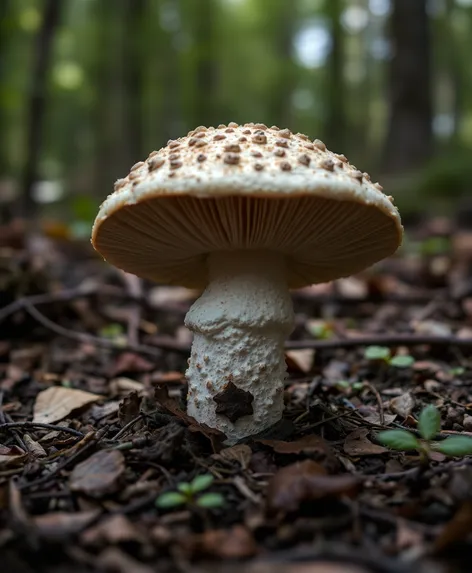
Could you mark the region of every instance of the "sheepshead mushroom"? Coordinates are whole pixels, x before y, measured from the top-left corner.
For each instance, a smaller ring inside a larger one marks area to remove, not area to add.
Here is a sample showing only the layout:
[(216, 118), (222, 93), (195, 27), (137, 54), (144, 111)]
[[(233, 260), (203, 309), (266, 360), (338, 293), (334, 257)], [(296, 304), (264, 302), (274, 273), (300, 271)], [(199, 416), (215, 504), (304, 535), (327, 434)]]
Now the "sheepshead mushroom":
[(117, 181), (114, 192), (102, 204), (93, 228), (92, 244), (109, 263), (128, 272), (161, 283), (199, 289), (204, 291), (188, 312), (184, 323), (195, 335), (186, 375), (188, 382), (188, 413), (197, 420), (225, 432), (228, 444), (264, 430), (281, 419), (283, 411), (283, 392), (285, 375), (284, 342), (293, 328), (294, 320), (290, 290), (351, 275), (394, 253), (401, 243), (403, 232), (398, 211), (379, 185), (371, 182), (369, 176), (350, 165), (344, 156), (331, 153), (321, 141), (274, 127), (251, 123), (239, 126), (232, 123), (214, 128), (199, 127), (180, 139), (169, 141), (165, 148), (151, 153), (146, 161), (137, 163), (126, 178)]

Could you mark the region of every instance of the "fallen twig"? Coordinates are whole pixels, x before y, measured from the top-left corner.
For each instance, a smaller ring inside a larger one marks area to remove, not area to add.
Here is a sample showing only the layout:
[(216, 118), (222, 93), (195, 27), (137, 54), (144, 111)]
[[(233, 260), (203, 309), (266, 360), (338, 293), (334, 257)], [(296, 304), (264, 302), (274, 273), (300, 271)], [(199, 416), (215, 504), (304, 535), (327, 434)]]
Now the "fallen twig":
[[(119, 351), (127, 350), (156, 357), (160, 357), (159, 349), (187, 355), (190, 351), (190, 345), (180, 343), (169, 337), (154, 336), (149, 338), (149, 345), (117, 342), (113, 340), (82, 332), (77, 332), (66, 328), (52, 321), (36, 308), (35, 304), (42, 304), (64, 300), (69, 300), (99, 292), (97, 286), (89, 287), (83, 286), (76, 289), (65, 290), (52, 294), (47, 294), (21, 298), (0, 310), (0, 322), (13, 313), (22, 309), (26, 311), (45, 327), (61, 336), (82, 342)], [(288, 350), (309, 349), (316, 350), (350, 348), (373, 345), (394, 346), (406, 346), (410, 347), (419, 345), (440, 346), (455, 346), (463, 348), (472, 348), (472, 338), (463, 338), (452, 335), (448, 336), (439, 336), (408, 333), (397, 334), (361, 336), (339, 339), (308, 339), (287, 341), (284, 347)], [(112, 287), (113, 292), (118, 292)]]
[(376, 399), (378, 405), (379, 413), (379, 420), (381, 425), (384, 426), (385, 422), (384, 410), (383, 406), (383, 402), (379, 392), (378, 391), (370, 382), (366, 381), (364, 381), (364, 386), (366, 386), (374, 395)]
[(62, 426), (57, 426), (53, 424), (41, 423), (34, 422), (30, 421), (21, 421), (17, 422), (13, 422), (5, 423), (0, 424), (0, 431), (5, 430), (15, 429), (19, 429), (23, 428), (28, 429), (35, 428), (44, 429), (67, 433), (80, 438), (84, 437), (83, 433), (77, 430), (68, 427)]
[(408, 347), (421, 345), (440, 346), (455, 346), (472, 348), (472, 338), (461, 338), (453, 335), (449, 336), (441, 336), (427, 335), (404, 333), (406, 334), (378, 335), (363, 336), (341, 339), (343, 340), (335, 339), (311, 340), (312, 339), (289, 341), (285, 344), (286, 349), (333, 349), (375, 345), (388, 346), (408, 346)]
[[(108, 431), (108, 426), (105, 427), (96, 432), (90, 432), (89, 434), (85, 435), (82, 441), (75, 445), (76, 451), (56, 466), (54, 470), (32, 482), (28, 482), (18, 485), (18, 490), (23, 490), (38, 486), (43, 485), (65, 468), (73, 461), (83, 454), (86, 450), (90, 449), (103, 439)], [(81, 442), (83, 443), (83, 447), (79, 447)]]
[(125, 433), (139, 421), (143, 419), (144, 416), (141, 412), (140, 414), (131, 420), (122, 428), (118, 432), (111, 440), (112, 441), (116, 441), (121, 438)]
[(52, 321), (32, 305), (28, 303), (24, 307), (27, 312), (41, 324), (50, 330), (61, 336), (84, 343), (88, 343), (93, 345), (120, 351), (128, 350), (157, 357), (160, 357), (160, 352), (154, 347), (142, 345), (124, 344), (120, 341), (118, 342), (114, 340), (96, 336), (87, 333), (74, 331), (61, 326)]

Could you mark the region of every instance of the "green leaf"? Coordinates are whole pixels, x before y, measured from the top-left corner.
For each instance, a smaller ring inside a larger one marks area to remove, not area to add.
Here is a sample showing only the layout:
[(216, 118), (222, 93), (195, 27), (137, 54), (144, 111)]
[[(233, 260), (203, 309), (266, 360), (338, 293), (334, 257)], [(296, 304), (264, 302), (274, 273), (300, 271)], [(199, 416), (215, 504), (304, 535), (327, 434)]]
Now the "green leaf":
[(184, 494), (187, 495), (187, 496), (192, 494), (193, 492), (193, 490), (191, 484), (186, 482), (182, 482), (177, 485), (177, 489)]
[(195, 477), (192, 481), (190, 485), (191, 485), (191, 491), (194, 493), (207, 489), (214, 481), (214, 477), (210, 474), (204, 474)]
[(322, 339), (328, 339), (332, 337), (333, 331), (332, 326), (328, 323), (323, 321), (315, 324), (311, 324), (308, 328), (310, 332), (315, 338)]
[(439, 432), (441, 425), (441, 420), (439, 410), (433, 405), (429, 405), (422, 409), (419, 418), (418, 429), (422, 437), (426, 440), (430, 440)]
[(465, 368), (461, 367), (457, 367), (449, 370), (449, 373), (454, 376), (460, 376), (465, 373)]
[(99, 332), (100, 336), (109, 339), (114, 339), (120, 337), (124, 332), (124, 328), (121, 324), (117, 323), (111, 323), (101, 328)]
[(409, 355), (400, 355), (392, 357), (389, 361), (389, 365), (399, 368), (403, 368), (410, 367), (415, 361), (413, 357)]
[(364, 358), (368, 360), (388, 360), (391, 354), (389, 348), (380, 346), (368, 346), (365, 350), (364, 354)]
[(211, 509), (212, 508), (217, 508), (222, 507), (225, 503), (224, 497), (220, 494), (216, 493), (208, 493), (199, 497), (196, 502), (199, 507)]
[(432, 445), (432, 449), (439, 452), (449, 456), (463, 456), (467, 455), (472, 454), (472, 438), (465, 436), (454, 436), (443, 440), (445, 441), (438, 442)]
[(450, 252), (451, 246), (451, 240), (447, 237), (438, 236), (434, 236), (424, 240), (420, 245), (420, 250), (421, 254), (426, 255), (437, 255), (446, 254)]
[(384, 445), (392, 449), (404, 451), (416, 449), (421, 445), (414, 435), (408, 431), (399, 429), (400, 430), (389, 430), (378, 433), (377, 440)]
[(186, 497), (180, 493), (176, 492), (168, 492), (160, 495), (157, 499), (155, 503), (157, 507), (162, 508), (170, 508), (179, 506), (185, 504), (187, 501)]

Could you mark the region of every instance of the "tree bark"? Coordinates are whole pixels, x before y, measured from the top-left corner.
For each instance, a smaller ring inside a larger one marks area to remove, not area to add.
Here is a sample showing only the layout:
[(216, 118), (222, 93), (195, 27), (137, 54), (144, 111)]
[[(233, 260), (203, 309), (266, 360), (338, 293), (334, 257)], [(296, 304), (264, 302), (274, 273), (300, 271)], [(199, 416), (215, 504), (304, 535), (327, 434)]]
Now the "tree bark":
[(66, 0), (45, 0), (42, 23), (35, 42), (33, 64), (29, 96), (27, 104), (27, 118), (25, 138), (25, 159), (20, 187), (21, 191), (19, 210), (22, 217), (33, 217), (36, 207), (32, 193), (34, 183), (37, 179), (46, 107), (47, 78), (51, 63), (52, 47), (62, 12), (65, 8)]
[(390, 88), (389, 93), (390, 113), (387, 137), (384, 153), (383, 167), (386, 172), (406, 171), (419, 167), (430, 157), (432, 150), (432, 104), (431, 81), (431, 43), (427, 7), (427, 0), (395, 0), (390, 23), (391, 39), (394, 52), (390, 67)]

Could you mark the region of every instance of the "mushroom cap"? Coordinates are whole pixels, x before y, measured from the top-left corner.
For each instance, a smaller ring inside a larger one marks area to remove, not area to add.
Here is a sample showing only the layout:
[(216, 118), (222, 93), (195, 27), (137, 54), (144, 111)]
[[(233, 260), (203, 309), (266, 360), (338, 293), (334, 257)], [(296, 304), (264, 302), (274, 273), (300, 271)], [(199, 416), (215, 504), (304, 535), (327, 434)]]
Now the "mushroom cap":
[(214, 128), (199, 127), (157, 151), (153, 151), (146, 160), (135, 164), (127, 177), (116, 182), (114, 191), (101, 206), (92, 230), (92, 244), (109, 263), (128, 272), (162, 283), (203, 289), (207, 283), (206, 257), (212, 252), (247, 249), (276, 251), (285, 255), (288, 269), (288, 287), (295, 288), (351, 275), (394, 253), (401, 243), (403, 231), (398, 211), (379, 185), (371, 182), (369, 176), (350, 165), (345, 157), (328, 151), (321, 141), (274, 127), (250, 123), (241, 126), (232, 123)]

